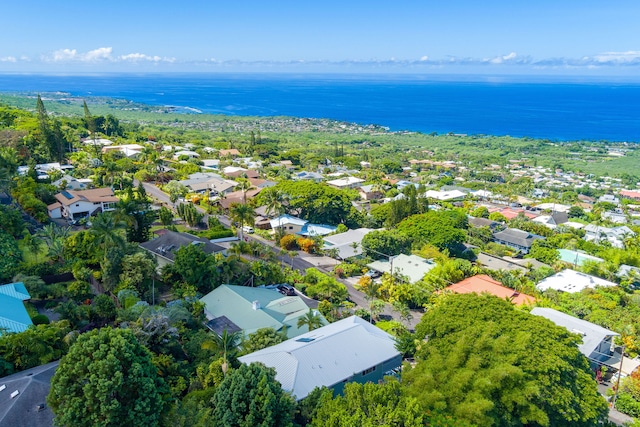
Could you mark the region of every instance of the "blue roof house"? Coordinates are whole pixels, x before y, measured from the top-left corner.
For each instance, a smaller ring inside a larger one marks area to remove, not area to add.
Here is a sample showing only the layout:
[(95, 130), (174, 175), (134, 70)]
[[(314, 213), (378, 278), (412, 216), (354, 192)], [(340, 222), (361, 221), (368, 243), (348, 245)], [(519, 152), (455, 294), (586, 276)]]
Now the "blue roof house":
[(0, 336), (4, 333), (16, 333), (25, 331), (32, 323), (31, 319), (24, 305), (23, 301), (31, 299), (31, 297), (25, 286), (21, 281), (0, 286)]

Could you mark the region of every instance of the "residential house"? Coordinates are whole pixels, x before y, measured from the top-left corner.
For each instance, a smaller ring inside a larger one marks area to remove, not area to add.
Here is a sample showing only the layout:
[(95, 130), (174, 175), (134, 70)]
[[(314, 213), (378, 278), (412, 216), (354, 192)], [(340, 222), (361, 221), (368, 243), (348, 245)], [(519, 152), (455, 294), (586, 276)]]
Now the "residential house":
[(482, 266), (495, 271), (501, 270), (508, 271), (519, 271), (523, 273), (527, 273), (528, 269), (521, 265), (512, 261), (496, 256), (483, 252), (481, 252), (476, 255), (476, 262)]
[(346, 383), (351, 382), (365, 383), (370, 382), (377, 383), (387, 375), (400, 368), (402, 360), (402, 356), (395, 347), (395, 339), (389, 334), (359, 317), (351, 316), (268, 348), (240, 357), (239, 362), (246, 364), (258, 362), (276, 370), (276, 380), (280, 382), (284, 390), (291, 393), (297, 400), (301, 400), (317, 387), (328, 387), (338, 394), (342, 392)]
[(360, 187), (365, 181), (359, 178), (351, 176), (344, 177), (329, 181), (327, 181), (327, 184), (337, 189), (354, 189)]
[(608, 221), (615, 224), (625, 224), (628, 222), (627, 217), (622, 211), (621, 209), (617, 209), (613, 211), (608, 211), (602, 212), (601, 217), (603, 220)]
[(543, 225), (550, 229), (554, 229), (563, 224), (568, 223), (568, 214), (565, 212), (554, 212), (549, 215), (542, 215), (532, 219), (532, 221)]
[[(87, 190), (64, 190), (54, 195), (57, 202), (49, 206), (49, 215), (61, 215), (57, 218), (64, 218), (68, 220), (73, 220), (83, 218), (103, 212), (115, 210), (115, 206), (119, 199), (115, 196), (111, 188), (99, 188)], [(57, 217), (51, 216), (52, 219)]]
[(113, 141), (107, 139), (101, 138), (95, 138), (89, 137), (82, 140), (83, 144), (88, 145), (104, 146), (108, 146), (113, 144)]
[(280, 231), (287, 234), (296, 234), (300, 233), (302, 229), (308, 221), (301, 219), (297, 217), (285, 214), (269, 220), (271, 227), (275, 232)]
[(617, 206), (618, 204), (619, 206), (620, 202), (619, 198), (614, 195), (610, 194), (605, 194), (598, 199), (598, 202), (603, 203), (611, 203)]
[(174, 159), (178, 160), (181, 156), (185, 156), (189, 158), (198, 158), (201, 156), (197, 152), (189, 150), (182, 150), (174, 153)]
[(619, 194), (622, 197), (635, 200), (640, 201), (640, 191), (628, 190), (621, 190)]
[(426, 197), (442, 201), (452, 202), (453, 201), (460, 201), (464, 199), (468, 194), (460, 190), (442, 191), (428, 190), (425, 194)]
[(241, 156), (241, 154), (237, 149), (233, 148), (232, 149), (228, 149), (220, 150), (219, 153), (219, 158), (223, 158), (227, 157), (234, 158)]
[(420, 280), (431, 270), (436, 266), (435, 262), (415, 255), (409, 255), (402, 254), (390, 257), (386, 260), (380, 260), (367, 264), (367, 267), (372, 270), (382, 273), (388, 273), (394, 275), (403, 275), (407, 277), (410, 283), (414, 283)]
[(92, 179), (77, 179), (69, 175), (65, 175), (52, 183), (52, 185), (59, 189), (83, 190), (88, 188), (92, 183)]
[(359, 228), (357, 229), (349, 230), (343, 233), (329, 235), (324, 237), (324, 245), (322, 249), (326, 251), (327, 250), (338, 249), (337, 258), (342, 260), (362, 254), (362, 250), (361, 243), (364, 236), (375, 230), (367, 228)]
[(304, 171), (300, 171), (292, 175), (292, 179), (295, 180), (312, 181), (317, 182), (321, 182), (324, 180), (324, 176), (320, 173)]
[(31, 319), (24, 305), (24, 301), (28, 301), (31, 297), (23, 282), (17, 282), (0, 286), (0, 336), (4, 333), (17, 333), (25, 331), (32, 323)]
[(313, 224), (308, 221), (286, 214), (277, 217), (269, 221), (272, 229), (277, 232), (280, 231), (287, 234), (296, 234), (306, 236), (324, 236), (332, 233), (336, 231), (337, 227), (329, 225), (319, 224)]
[(361, 199), (366, 200), (378, 200), (384, 198), (384, 191), (381, 187), (372, 185), (365, 185), (358, 188)]
[(521, 230), (517, 229), (508, 228), (504, 230), (494, 233), (493, 238), (495, 242), (502, 244), (517, 250), (524, 254), (528, 253), (534, 241), (540, 239), (544, 239), (544, 237)]
[(602, 242), (609, 242), (613, 247), (624, 248), (624, 240), (629, 237), (633, 237), (637, 234), (627, 226), (621, 226), (610, 228), (593, 224), (590, 224), (584, 227), (585, 233), (584, 240), (589, 241), (593, 241), (596, 243), (602, 244)]
[(205, 159), (201, 161), (203, 162), (203, 164), (202, 168), (204, 169), (215, 170), (215, 171), (219, 170), (220, 159)]
[(50, 390), (52, 378), (60, 361), (56, 361), (0, 378), (0, 425), (10, 427), (54, 427), (54, 413), (48, 405), (46, 400)]
[(502, 226), (499, 222), (480, 217), (468, 217), (468, 221), (469, 225), (478, 228), (489, 227), (493, 232)]
[(536, 302), (536, 298), (519, 292), (513, 289), (503, 286), (500, 282), (493, 279), (487, 275), (482, 274), (469, 277), (459, 282), (446, 287), (444, 290), (460, 294), (474, 293), (481, 294), (490, 294), (510, 301), (517, 305), (530, 305)]
[[(247, 336), (262, 328), (272, 328), (278, 331), (286, 331), (287, 338), (293, 338), (309, 331), (307, 326), (298, 327), (298, 320), (307, 315), (310, 309), (301, 297), (283, 295), (276, 289), (243, 286), (221, 285), (200, 299), (204, 306), (204, 310), (207, 320), (207, 327), (220, 336), (226, 328), (229, 333), (241, 331)], [(314, 314), (322, 319), (323, 324), (328, 323), (320, 313), (314, 310)]]
[(614, 347), (613, 338), (619, 336), (619, 334), (595, 324), (564, 313), (551, 308), (536, 307), (531, 310), (531, 314), (543, 317), (564, 328), (573, 333), (580, 335), (583, 341), (578, 346), (581, 353), (588, 358), (591, 363), (598, 365), (604, 364), (618, 369), (621, 358), (621, 351), (614, 352)]
[(175, 257), (175, 252), (183, 246), (192, 245), (199, 245), (206, 254), (215, 254), (220, 253), (226, 256), (226, 249), (209, 241), (209, 240), (186, 233), (166, 230), (161, 230), (161, 234), (157, 237), (149, 241), (141, 243), (139, 246), (152, 254), (158, 263), (158, 271), (168, 264), (173, 264)]
[(623, 280), (627, 280), (634, 286), (640, 286), (640, 268), (624, 264), (621, 264), (616, 274), (617, 277)]
[(550, 289), (570, 293), (575, 293), (587, 288), (594, 288), (598, 286), (603, 287), (610, 287), (617, 286), (616, 283), (570, 269), (566, 269), (544, 279), (537, 284), (536, 287), (539, 291), (545, 291)]
[(101, 149), (102, 153), (114, 152), (118, 152), (122, 153), (125, 157), (130, 158), (136, 158), (140, 155), (144, 148), (144, 147), (138, 144), (125, 144), (123, 145), (115, 145), (105, 146)]

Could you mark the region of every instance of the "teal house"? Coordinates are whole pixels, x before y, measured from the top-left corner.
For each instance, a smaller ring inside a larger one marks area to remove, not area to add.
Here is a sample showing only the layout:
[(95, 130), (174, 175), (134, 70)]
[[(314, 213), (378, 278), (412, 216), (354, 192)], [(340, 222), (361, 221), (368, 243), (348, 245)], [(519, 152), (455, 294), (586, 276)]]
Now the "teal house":
[(25, 331), (32, 323), (31, 319), (25, 307), (23, 302), (31, 298), (26, 288), (22, 282), (0, 285), (0, 335), (4, 333), (16, 333)]
[[(229, 332), (243, 331), (245, 337), (261, 328), (272, 328), (278, 331), (286, 330), (287, 338), (292, 338), (309, 331), (307, 326), (297, 327), (298, 319), (305, 316), (309, 312), (309, 308), (300, 296), (287, 296), (282, 294), (275, 289), (228, 285), (221, 285), (200, 299), (205, 306), (204, 310), (207, 320), (207, 327), (220, 336), (225, 329)], [(321, 317), (323, 325), (328, 323), (320, 313), (314, 310), (314, 314)]]

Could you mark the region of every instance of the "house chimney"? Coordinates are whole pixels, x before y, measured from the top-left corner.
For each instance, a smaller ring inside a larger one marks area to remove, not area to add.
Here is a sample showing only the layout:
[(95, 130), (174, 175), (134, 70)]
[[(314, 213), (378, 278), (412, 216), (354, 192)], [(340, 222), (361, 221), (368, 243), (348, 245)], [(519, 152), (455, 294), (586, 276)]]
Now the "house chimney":
[(257, 310), (261, 309), (260, 302), (258, 300), (254, 300), (256, 301), (253, 301), (252, 306), (253, 310)]

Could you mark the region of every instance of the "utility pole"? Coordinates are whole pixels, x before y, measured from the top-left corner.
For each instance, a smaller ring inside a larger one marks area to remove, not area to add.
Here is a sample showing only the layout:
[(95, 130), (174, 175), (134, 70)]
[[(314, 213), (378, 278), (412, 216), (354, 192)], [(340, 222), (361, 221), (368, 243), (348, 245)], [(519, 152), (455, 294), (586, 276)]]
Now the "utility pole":
[(616, 404), (617, 396), (619, 391), (620, 381), (622, 373), (622, 368), (624, 357), (625, 344), (624, 346), (623, 344), (621, 354), (621, 359), (616, 383), (616, 387), (614, 395), (612, 399), (611, 406), (611, 408), (615, 409), (615, 402)]

